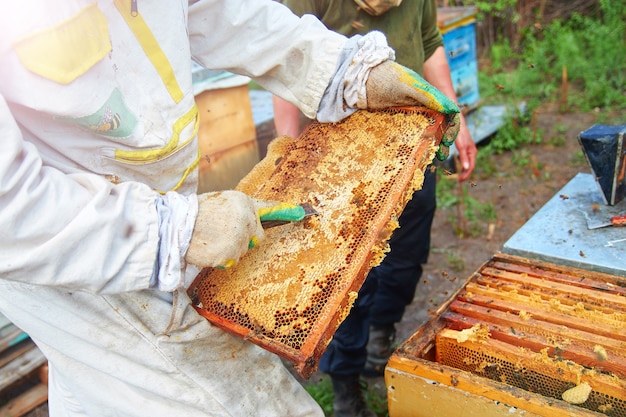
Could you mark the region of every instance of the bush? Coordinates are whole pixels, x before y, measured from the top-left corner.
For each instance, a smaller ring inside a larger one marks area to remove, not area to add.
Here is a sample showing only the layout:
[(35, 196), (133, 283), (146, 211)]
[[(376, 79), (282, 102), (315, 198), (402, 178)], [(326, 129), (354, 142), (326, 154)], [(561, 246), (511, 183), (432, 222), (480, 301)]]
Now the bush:
[[(512, 48), (510, 39), (502, 39), (493, 45), (489, 54), (491, 67), (481, 68), (479, 84), (483, 101), (507, 104), (514, 108), (521, 102), (525, 102), (526, 114), (512, 113), (504, 126), (498, 132), (489, 144), (488, 150), (499, 153), (541, 140), (540, 135), (528, 128), (529, 116), (541, 104), (547, 102), (558, 102), (562, 111), (576, 110), (586, 112), (596, 108), (616, 110), (626, 109), (626, 7), (626, 1), (599, 0), (599, 13), (592, 16), (585, 16), (574, 11), (568, 19), (556, 19), (546, 26), (537, 25), (524, 32), (517, 49)], [(476, 2), (477, 6), (486, 3), (511, 7), (511, 1)]]

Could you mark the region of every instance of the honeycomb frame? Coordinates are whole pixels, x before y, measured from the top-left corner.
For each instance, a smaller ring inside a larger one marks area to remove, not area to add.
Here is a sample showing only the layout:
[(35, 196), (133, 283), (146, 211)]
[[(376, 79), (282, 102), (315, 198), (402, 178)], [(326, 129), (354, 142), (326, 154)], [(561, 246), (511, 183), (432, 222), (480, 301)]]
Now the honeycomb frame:
[(346, 317), (369, 270), (381, 262), (388, 247), (387, 241), (398, 224), (397, 219), (413, 192), (421, 188), (425, 171), (431, 164), (444, 133), (451, 126), (443, 114), (421, 107), (404, 107), (372, 112), (361, 110), (338, 123), (313, 123), (296, 139), (280, 137), (270, 143), (267, 156), (238, 184), (237, 189), (259, 199), (309, 204), (319, 213), (302, 221), (266, 230), (265, 240), (245, 255), (236, 266), (227, 270), (207, 268), (201, 271), (189, 291), (196, 310), (214, 325), (260, 346), (293, 363), (298, 373), (306, 379), (316, 370), (319, 360), (339, 325)]
[[(597, 416), (626, 417), (626, 292), (626, 278), (498, 253), (470, 277), (463, 287), (433, 314), (432, 319), (396, 349), (390, 360), (385, 375), (387, 386), (392, 386), (402, 372), (435, 381), (443, 389), (460, 389), (470, 398), (485, 398), (538, 416), (570, 417)], [(593, 388), (586, 400), (578, 404), (565, 402), (562, 397), (564, 392), (585, 383)]]

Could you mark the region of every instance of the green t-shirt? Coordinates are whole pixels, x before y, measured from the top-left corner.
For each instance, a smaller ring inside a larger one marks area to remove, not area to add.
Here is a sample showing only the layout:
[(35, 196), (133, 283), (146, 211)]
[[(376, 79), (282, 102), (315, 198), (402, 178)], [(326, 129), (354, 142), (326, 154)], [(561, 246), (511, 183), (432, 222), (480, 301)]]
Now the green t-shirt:
[(378, 30), (386, 34), (389, 44), (396, 52), (396, 61), (401, 64), (423, 75), (423, 62), (432, 55), (436, 48), (443, 45), (443, 40), (437, 24), (436, 5), (435, 0), (403, 0), (399, 7), (391, 9), (380, 16), (371, 16), (367, 12), (360, 10), (354, 0), (283, 0), (282, 3), (289, 7), (296, 15), (312, 14), (318, 17), (329, 28), (345, 35), (350, 36), (357, 34), (364, 34), (373, 30)]

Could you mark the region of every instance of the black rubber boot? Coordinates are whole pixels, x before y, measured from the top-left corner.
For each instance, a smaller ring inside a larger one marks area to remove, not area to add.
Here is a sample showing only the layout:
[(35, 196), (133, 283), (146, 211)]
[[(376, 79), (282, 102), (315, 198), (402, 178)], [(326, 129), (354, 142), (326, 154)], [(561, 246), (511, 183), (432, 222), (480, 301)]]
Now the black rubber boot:
[(390, 357), (394, 350), (395, 334), (395, 326), (393, 324), (381, 326), (370, 326), (369, 340), (367, 346), (367, 359), (362, 375), (369, 377), (383, 376), (385, 367)]
[(351, 375), (345, 376), (331, 375), (331, 379), (333, 387), (334, 395), (333, 407), (334, 411), (334, 417), (376, 417), (375, 413), (369, 409), (363, 395), (363, 389), (360, 382), (359, 375)]

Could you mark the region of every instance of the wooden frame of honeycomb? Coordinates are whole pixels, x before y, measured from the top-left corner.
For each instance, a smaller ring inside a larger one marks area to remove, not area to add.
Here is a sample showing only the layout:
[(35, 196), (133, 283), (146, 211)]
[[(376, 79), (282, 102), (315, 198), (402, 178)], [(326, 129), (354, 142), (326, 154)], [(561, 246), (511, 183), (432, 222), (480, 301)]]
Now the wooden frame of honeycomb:
[[(621, 277), (503, 254), (498, 254), (485, 263), (449, 301), (437, 311), (431, 320), (396, 350), (385, 371), (387, 385), (395, 388), (420, 383), (422, 379), (436, 382), (438, 387), (435, 391), (454, 403), (451, 397), (461, 392), (470, 404), (465, 404), (466, 410), (480, 403), (485, 416), (516, 415), (575, 417), (604, 415), (618, 417), (626, 417), (626, 280)], [(426, 407), (423, 413), (413, 413), (402, 407), (403, 399), (393, 396), (403, 394), (401, 389), (391, 391), (390, 417), (454, 415), (454, 411), (449, 409), (439, 413)], [(410, 397), (411, 409), (419, 409), (422, 403), (431, 403), (436, 394), (432, 392), (427, 400), (420, 400), (419, 396)], [(572, 394), (578, 389), (583, 395), (578, 398)]]
[(346, 317), (369, 270), (383, 259), (391, 233), (397, 226), (397, 218), (414, 191), (421, 188), (425, 171), (432, 161), (448, 124), (445, 115), (420, 107), (407, 107), (375, 112), (359, 111), (341, 122), (330, 124), (312, 123), (298, 139), (277, 138), (269, 145), (267, 156), (240, 182), (237, 189), (257, 198), (311, 205), (319, 214), (301, 222), (268, 229), (263, 243), (246, 254), (235, 267), (225, 270), (205, 268), (189, 291), (197, 311), (211, 322), (227, 331), (244, 338), (292, 362), (301, 376), (308, 377), (316, 370), (318, 361), (339, 325)]

